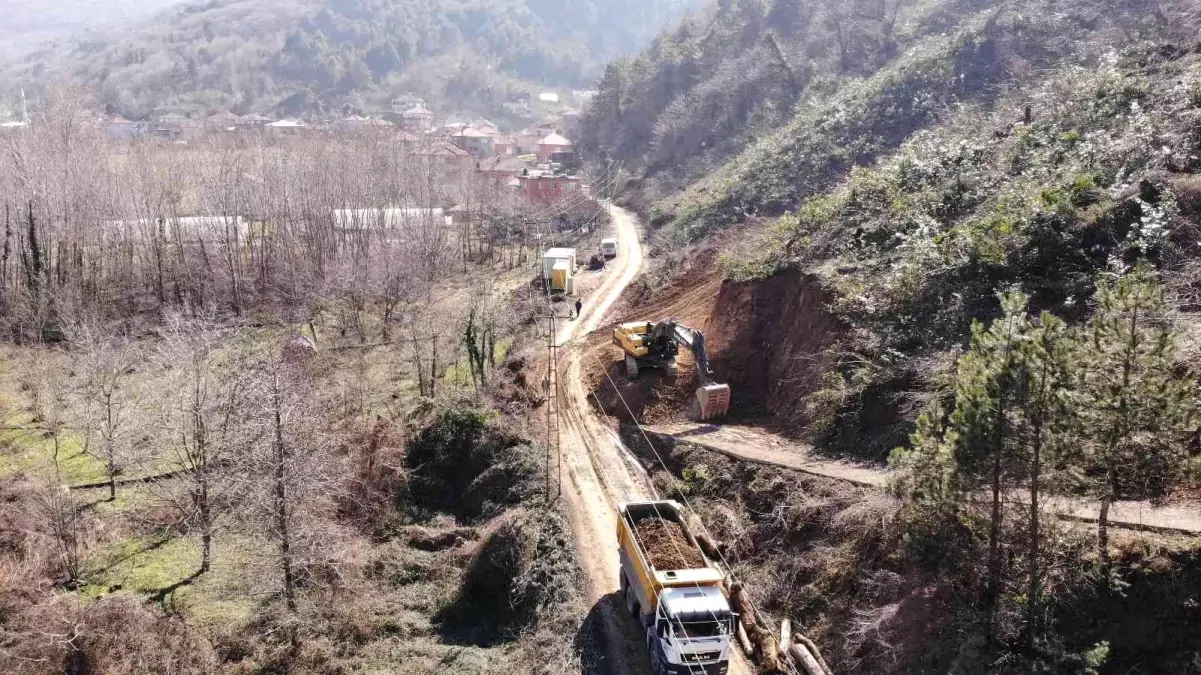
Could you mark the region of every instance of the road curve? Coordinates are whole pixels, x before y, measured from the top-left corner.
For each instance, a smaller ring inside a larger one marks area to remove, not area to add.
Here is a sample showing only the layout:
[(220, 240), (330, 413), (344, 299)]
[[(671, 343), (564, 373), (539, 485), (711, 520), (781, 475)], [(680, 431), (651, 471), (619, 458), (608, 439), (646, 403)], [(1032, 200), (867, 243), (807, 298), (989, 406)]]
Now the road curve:
[[(587, 585), (587, 597), (604, 632), (605, 662), (599, 670), (613, 674), (650, 674), (649, 660), (633, 621), (629, 619), (618, 596), (619, 567), (616, 506), (619, 502), (651, 497), (654, 493), (643, 470), (633, 461), (614, 432), (588, 403), (589, 392), (582, 376), (581, 363), (586, 347), (582, 338), (600, 328), (612, 306), (642, 270), (644, 262), (638, 223), (634, 213), (612, 206), (612, 219), (621, 252), (611, 265), (605, 281), (585, 302), (581, 316), (560, 329), (556, 342), (561, 348), (559, 397), (563, 404), (560, 431), (563, 467), (563, 496), (572, 524)], [(754, 672), (736, 649), (729, 672), (739, 675), (749, 675)]]

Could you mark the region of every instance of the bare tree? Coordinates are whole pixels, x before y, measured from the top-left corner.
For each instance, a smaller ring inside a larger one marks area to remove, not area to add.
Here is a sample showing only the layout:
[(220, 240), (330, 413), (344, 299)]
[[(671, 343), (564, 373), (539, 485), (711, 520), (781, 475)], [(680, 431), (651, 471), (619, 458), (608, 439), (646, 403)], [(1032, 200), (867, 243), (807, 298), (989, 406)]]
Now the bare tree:
[(88, 544), (88, 530), (83, 512), (69, 488), (64, 485), (53, 484), (39, 487), (32, 491), (30, 502), (31, 512), (38, 528), (51, 542), (63, 576), (62, 585), (68, 588), (78, 587), (82, 575)]
[(257, 403), (252, 413), (255, 439), (247, 456), (249, 460), (245, 474), (250, 481), (248, 493), (253, 510), (259, 516), (264, 530), (276, 545), (274, 559), (283, 596), (289, 610), (295, 611), (299, 579), (310, 577), (309, 564), (318, 557), (316, 544), (321, 540), (320, 523), (333, 507), (334, 488), (340, 475), (338, 461), (331, 452), (323, 430), (313, 422), (320, 417), (306, 394), (314, 388), (299, 367), (278, 355), (271, 355), (261, 361), (254, 370), (249, 399)]
[(211, 565), (213, 536), (235, 504), (234, 460), (246, 441), (239, 415), (243, 404), (244, 378), (232, 367), (222, 367), (225, 356), (220, 347), (220, 333), (206, 320), (188, 320), (175, 316), (168, 319), (158, 359), (165, 372), (163, 398), (167, 404), (162, 412), (161, 427), (167, 435), (162, 439), (169, 476), (151, 486), (151, 492), (178, 514), (181, 522), (200, 531), (202, 557), (198, 575), (207, 572)]
[(117, 477), (124, 473), (135, 460), (132, 433), (135, 426), (132, 419), (137, 412), (128, 377), (137, 361), (134, 344), (128, 337), (111, 333), (86, 323), (73, 327), (71, 339), (76, 353), (76, 369), (82, 373), (80, 392), (83, 404), (82, 427), (84, 431), (84, 451), (104, 464), (109, 490), (109, 501), (116, 499)]
[(28, 366), (21, 375), (22, 386), (29, 394), (32, 404), (33, 420), (31, 425), (51, 441), (49, 450), (55, 486), (61, 483), (61, 463), (63, 459), (63, 444), (69, 421), (69, 386), (64, 369), (54, 353), (47, 349), (37, 348), (28, 361)]

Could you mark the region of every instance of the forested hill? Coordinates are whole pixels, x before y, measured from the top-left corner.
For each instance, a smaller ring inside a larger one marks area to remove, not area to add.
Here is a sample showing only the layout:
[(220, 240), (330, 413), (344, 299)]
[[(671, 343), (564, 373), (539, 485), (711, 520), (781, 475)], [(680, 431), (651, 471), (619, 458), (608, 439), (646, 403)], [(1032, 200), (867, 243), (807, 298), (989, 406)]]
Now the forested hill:
[(183, 0), (57, 0), (50, 2), (39, 0), (5, 0), (3, 19), (0, 23), (0, 58), (18, 54), (34, 49), (42, 42), (67, 36), (79, 31), (95, 29), (99, 26), (112, 26), (146, 17), (168, 6), (179, 3)]
[(594, 155), (614, 158), (641, 178), (633, 195), (695, 235), (753, 216), (773, 216), (787, 212), (845, 175), (852, 166), (869, 164), (895, 150), (917, 130), (932, 127), (966, 105), (992, 111), (1002, 94), (1041, 85), (1049, 75), (1073, 68), (1094, 69), (1134, 49), (1191, 48), (1201, 11), (1191, 0), (760, 0), (715, 0), (690, 18), (664, 31), (642, 55), (609, 64), (585, 126), (584, 144)]
[(2, 81), (32, 88), (66, 74), (98, 89), (102, 103), (129, 117), (219, 107), (286, 114), (378, 105), (399, 93), (411, 91), (434, 103), (485, 111), (498, 107), (509, 93), (528, 92), (536, 86), (587, 87), (607, 59), (643, 48), (658, 30), (678, 17), (693, 0), (213, 0), (188, 3), (165, 11), (155, 19), (120, 32), (93, 32), (34, 54), (6, 70)]
[(977, 320), (989, 322), (1001, 312), (998, 294), (1016, 290), (1030, 298), (1030, 312), (1048, 311), (1076, 323), (1087, 317), (1100, 280), (1146, 259), (1179, 298), (1191, 297), (1201, 285), (1196, 246), (1201, 220), (1201, 4), (1190, 0), (722, 0), (658, 37), (646, 53), (608, 65), (584, 122), (582, 145), (591, 157), (618, 161), (629, 175), (623, 197), (648, 215), (659, 253), (667, 256), (729, 228), (740, 228), (738, 238), (721, 237), (725, 278), (752, 283), (786, 272), (805, 276), (794, 294), (821, 292), (830, 321), (842, 326), (842, 360), (824, 390), (790, 391), (790, 401), (809, 400), (804, 411), (782, 405), (777, 411), (809, 430), (822, 429), (815, 443), (881, 460), (907, 440), (921, 407), (903, 402), (938, 397)]

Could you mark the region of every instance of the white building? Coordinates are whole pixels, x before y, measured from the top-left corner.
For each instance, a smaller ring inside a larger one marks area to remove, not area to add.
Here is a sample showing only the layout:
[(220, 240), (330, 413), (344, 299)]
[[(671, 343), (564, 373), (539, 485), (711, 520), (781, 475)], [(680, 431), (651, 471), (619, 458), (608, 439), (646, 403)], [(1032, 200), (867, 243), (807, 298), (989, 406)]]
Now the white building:
[(372, 209), (338, 209), (333, 212), (334, 225), (336, 229), (347, 231), (373, 230), (380, 231), (401, 231), (414, 228), (437, 226), (453, 226), (452, 218), (441, 208), (374, 208)]

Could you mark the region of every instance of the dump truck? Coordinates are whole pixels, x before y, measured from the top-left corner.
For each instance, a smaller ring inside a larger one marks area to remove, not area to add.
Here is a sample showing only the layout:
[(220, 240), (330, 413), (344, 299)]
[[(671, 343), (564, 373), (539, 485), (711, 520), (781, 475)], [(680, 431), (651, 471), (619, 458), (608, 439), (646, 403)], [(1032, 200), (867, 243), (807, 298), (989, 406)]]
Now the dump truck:
[(618, 539), (621, 563), (619, 583), (627, 610), (635, 617), (644, 635), (655, 675), (725, 675), (728, 669), (736, 617), (730, 606), (723, 584), (724, 575), (720, 568), (706, 557), (684, 518), (681, 505), (674, 501), (649, 501), (619, 504)]
[(731, 390), (728, 384), (722, 384), (715, 381), (706, 349), (705, 337), (701, 331), (687, 326), (673, 319), (657, 322), (640, 321), (621, 324), (614, 330), (613, 343), (625, 351), (625, 364), (627, 377), (637, 378), (642, 369), (655, 367), (674, 371), (679, 348), (683, 345), (693, 353), (698, 387), (696, 391), (696, 416), (702, 421), (721, 417), (729, 413)]

